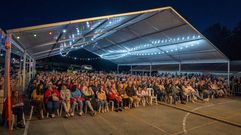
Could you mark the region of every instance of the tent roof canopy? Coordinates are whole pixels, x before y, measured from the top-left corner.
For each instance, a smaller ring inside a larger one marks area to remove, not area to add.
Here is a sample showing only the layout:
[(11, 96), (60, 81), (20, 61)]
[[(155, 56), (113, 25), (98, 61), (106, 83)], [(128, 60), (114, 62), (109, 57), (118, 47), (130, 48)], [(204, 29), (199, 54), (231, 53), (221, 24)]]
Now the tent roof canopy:
[(19, 44), (35, 59), (40, 59), (61, 54), (63, 56), (67, 55), (70, 51), (82, 48), (94, 53), (103, 58), (110, 60), (115, 63), (124, 65), (133, 64), (146, 65), (152, 63), (160, 64), (171, 63), (218, 63), (227, 62), (228, 58), (220, 51), (208, 40), (182, 17), (171, 7), (160, 8), (148, 10), (121, 14), (76, 20), (50, 24), (28, 27), (9, 30), (7, 32), (12, 34), (14, 43)]

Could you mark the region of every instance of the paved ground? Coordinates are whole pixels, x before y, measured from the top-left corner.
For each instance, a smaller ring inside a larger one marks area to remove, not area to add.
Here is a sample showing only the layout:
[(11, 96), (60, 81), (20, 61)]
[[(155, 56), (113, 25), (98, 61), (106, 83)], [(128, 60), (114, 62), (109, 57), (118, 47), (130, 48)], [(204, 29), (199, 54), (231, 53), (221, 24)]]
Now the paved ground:
[[(26, 130), (29, 135), (73, 135), (77, 134), (86, 135), (130, 135), (144, 135), (148, 134), (153, 135), (161, 135), (159, 134), (168, 135), (215, 135), (240, 135), (241, 131), (241, 128), (205, 117), (184, 111), (163, 105), (156, 105), (150, 106), (137, 108), (121, 112), (111, 112), (103, 114), (98, 114), (94, 117), (87, 115), (81, 117), (77, 116), (69, 119), (61, 118), (38, 120), (33, 120), (30, 122), (28, 130)], [(241, 126), (241, 98), (235, 98), (232, 99), (228, 98), (222, 98), (220, 99), (214, 99), (207, 103), (188, 103), (187, 105), (177, 104), (176, 107), (187, 110), (196, 112), (205, 115), (233, 123)], [(24, 132), (24, 130), (18, 130), (13, 133), (15, 135), (22, 135)]]

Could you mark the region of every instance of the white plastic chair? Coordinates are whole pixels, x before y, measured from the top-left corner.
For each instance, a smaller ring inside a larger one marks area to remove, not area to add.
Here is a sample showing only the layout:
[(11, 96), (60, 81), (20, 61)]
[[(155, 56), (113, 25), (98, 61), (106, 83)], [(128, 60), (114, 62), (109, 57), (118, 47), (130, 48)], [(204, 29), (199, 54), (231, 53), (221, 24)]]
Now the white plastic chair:
[(153, 102), (155, 102), (157, 106), (158, 102), (157, 99), (157, 95), (155, 95), (153, 88), (147, 88), (149, 96), (150, 96), (150, 104), (151, 106)]
[(168, 98), (169, 104), (172, 104), (173, 102), (173, 98), (170, 94)]
[(33, 109), (34, 111), (34, 106), (31, 106), (31, 109), (29, 119), (30, 121), (32, 119)]
[(191, 97), (188, 93), (186, 96), (186, 102), (188, 102), (192, 100), (190, 99)]

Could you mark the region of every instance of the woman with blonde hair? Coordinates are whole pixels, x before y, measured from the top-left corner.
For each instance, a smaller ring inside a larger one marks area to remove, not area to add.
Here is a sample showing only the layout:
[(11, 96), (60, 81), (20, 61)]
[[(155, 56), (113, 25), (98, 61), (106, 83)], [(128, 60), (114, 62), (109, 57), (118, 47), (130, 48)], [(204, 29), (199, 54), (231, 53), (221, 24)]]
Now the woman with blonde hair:
[(84, 96), (85, 100), (85, 106), (89, 108), (91, 110), (91, 114), (92, 116), (96, 115), (96, 113), (93, 108), (91, 102), (92, 98), (94, 97), (94, 93), (91, 87), (92, 86), (88, 86), (88, 87), (85, 88), (87, 89), (82, 89), (82, 92)]

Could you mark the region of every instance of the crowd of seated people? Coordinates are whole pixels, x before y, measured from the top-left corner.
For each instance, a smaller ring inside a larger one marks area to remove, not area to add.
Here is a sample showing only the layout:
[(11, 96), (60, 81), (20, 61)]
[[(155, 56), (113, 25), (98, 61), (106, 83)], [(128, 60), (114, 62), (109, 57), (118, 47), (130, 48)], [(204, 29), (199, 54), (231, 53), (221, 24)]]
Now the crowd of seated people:
[(150, 93), (149, 88), (152, 88), (159, 101), (168, 102), (176, 105), (179, 101), (184, 105), (188, 100), (192, 102), (202, 102), (207, 101), (211, 98), (216, 97), (223, 97), (228, 95), (228, 87), (224, 78), (218, 78), (213, 76), (195, 75), (171, 75), (165, 74), (157, 76), (143, 76), (123, 74), (86, 73), (81, 73), (51, 72), (43, 72), (38, 74), (37, 74), (31, 84), (29, 92), (29, 96), (33, 105), (39, 110), (39, 117), (42, 118), (44, 108), (51, 118), (54, 118), (56, 113), (59, 113), (61, 109), (67, 118), (75, 115), (76, 110), (80, 116), (89, 111), (92, 116), (96, 115), (96, 111), (104, 113), (109, 111), (109, 107), (117, 112), (127, 109), (138, 107), (141, 103), (144, 106), (150, 103)]
[[(153, 76), (121, 74), (93, 73), (79, 73), (55, 72), (39, 72), (29, 85), (28, 96), (30, 103), (36, 110), (39, 119), (44, 118), (44, 114), (47, 114), (47, 117), (54, 118), (56, 114), (61, 115), (61, 111), (66, 118), (72, 117), (76, 114), (81, 116), (85, 113), (89, 113), (91, 116), (95, 116), (97, 112), (105, 113), (111, 110), (118, 112), (138, 107), (140, 105), (146, 106), (151, 104), (151, 96), (149, 89), (153, 89), (158, 101), (174, 104), (180, 103), (185, 104), (189, 101), (194, 102), (205, 102), (212, 98), (224, 97), (229, 95), (229, 88), (225, 79), (221, 77), (217, 77), (210, 75), (206, 75), (186, 74), (178, 75), (164, 74)], [(12, 90), (11, 103), (12, 101), (12, 113), (17, 117), (16, 124), (17, 122), (17, 127), (24, 128), (23, 119), (22, 115), (24, 115), (24, 102), (22, 97), (19, 93), (20, 90), (18, 86), (13, 85)], [(3, 108), (5, 108), (2, 114), (3, 120), (7, 118), (7, 104), (6, 101)], [(234, 86), (240, 86), (241, 78), (235, 78)], [(1, 77), (0, 85), (3, 90), (4, 81), (3, 77)]]
[[(151, 96), (149, 89), (154, 90), (154, 94), (159, 102), (167, 102), (173, 104), (181, 103), (185, 104), (190, 101), (193, 102), (205, 102), (212, 98), (224, 97), (228, 95), (229, 89), (227, 82), (224, 78), (207, 75), (201, 75), (189, 74), (177, 75), (163, 74), (156, 76), (146, 76), (123, 74), (92, 73), (81, 73), (51, 72), (39, 72), (31, 82), (28, 91), (29, 95), (28, 96), (30, 103), (36, 110), (39, 119), (43, 119), (46, 113), (48, 117), (53, 118), (57, 115), (61, 115), (62, 111), (66, 118), (72, 117), (76, 114), (81, 116), (85, 113), (89, 113), (91, 116), (95, 116), (97, 112), (105, 113), (111, 110), (119, 112), (140, 106), (151, 105)], [(24, 104), (23, 99), (19, 94), (19, 87), (12, 87), (12, 94), (11, 98), (12, 104), (12, 113), (17, 116), (17, 126), (23, 129), (23, 117), (22, 119)], [(3, 119), (8, 117), (7, 116), (6, 108), (7, 104), (5, 104), (5, 112), (2, 113)], [(236, 79), (235, 82), (240, 84), (240, 79)], [(4, 82), (2, 77), (1, 82), (2, 87)]]
[(241, 95), (241, 76), (240, 75), (238, 76), (232, 76), (231, 78), (231, 82), (230, 86), (233, 91), (233, 94), (237, 95)]
[[(11, 72), (11, 77), (10, 84), (11, 88), (10, 103), (12, 110), (11, 110), (13, 115), (16, 116), (17, 116), (15, 122), (17, 127), (20, 128), (25, 128), (23, 119), (24, 113), (24, 102), (23, 98), (21, 94), (20, 87), (20, 80), (17, 72), (15, 70)], [(4, 125), (6, 123), (8, 115), (8, 111), (7, 107), (8, 105), (7, 103), (8, 99), (5, 95), (7, 94), (4, 94), (4, 74), (0, 74), (0, 112), (1, 110), (0, 114), (2, 114), (0, 120), (0, 125)]]

